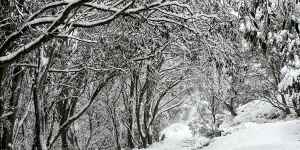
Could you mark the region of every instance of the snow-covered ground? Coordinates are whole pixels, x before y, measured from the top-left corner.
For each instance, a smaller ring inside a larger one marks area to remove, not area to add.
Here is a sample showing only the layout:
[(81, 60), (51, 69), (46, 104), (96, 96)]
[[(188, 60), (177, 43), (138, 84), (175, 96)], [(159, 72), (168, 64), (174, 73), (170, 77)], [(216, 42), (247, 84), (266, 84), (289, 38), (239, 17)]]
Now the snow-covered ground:
[(237, 111), (239, 115), (237, 117), (225, 120), (222, 128), (226, 134), (226, 135), (209, 140), (209, 139), (202, 137), (193, 137), (187, 123), (183, 122), (174, 124), (163, 130), (161, 134), (167, 136), (164, 140), (149, 147), (147, 150), (300, 150), (300, 120), (291, 120), (287, 121), (279, 120), (269, 120), (275, 115), (276, 116), (279, 112), (267, 103), (260, 101), (254, 101), (239, 108)]
[(247, 123), (241, 124), (234, 129), (236, 130), (232, 130), (232, 133), (228, 135), (216, 138), (209, 145), (202, 150), (300, 150), (300, 120), (293, 120), (291, 121), (284, 121), (269, 123)]
[(149, 150), (190, 150), (199, 146), (204, 145), (209, 142), (209, 139), (208, 139), (204, 137), (193, 137), (193, 136), (186, 122), (179, 122), (181, 123), (176, 123), (171, 125), (165, 129), (161, 132), (161, 136), (165, 135), (165, 139), (162, 141), (158, 143), (155, 143), (148, 148), (146, 149)]

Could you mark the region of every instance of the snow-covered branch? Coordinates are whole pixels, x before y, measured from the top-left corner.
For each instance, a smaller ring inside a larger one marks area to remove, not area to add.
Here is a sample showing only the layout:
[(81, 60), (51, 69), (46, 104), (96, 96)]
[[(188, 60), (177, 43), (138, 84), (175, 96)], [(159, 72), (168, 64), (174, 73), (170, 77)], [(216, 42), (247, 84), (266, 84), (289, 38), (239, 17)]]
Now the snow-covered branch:
[(13, 112), (8, 112), (6, 113), (1, 116), (0, 115), (0, 119), (3, 119), (10, 116), (14, 114)]
[(102, 81), (104, 82), (99, 83), (99, 84), (96, 89), (93, 93), (89, 100), (89, 102), (78, 112), (72, 116), (67, 119), (60, 127), (58, 131), (53, 137), (50, 141), (49, 144), (49, 148), (50, 150), (57, 139), (60, 135), (63, 130), (69, 126), (81, 116), (85, 113), (88, 108), (92, 105), (100, 91), (104, 88), (111, 79), (117, 75), (116, 72), (112, 72)]
[(72, 39), (83, 42), (92, 43), (97, 43), (97, 41), (94, 41), (86, 39), (81, 39), (81, 38), (69, 35), (58, 35), (55, 37), (67, 39)]
[[(50, 68), (48, 72), (53, 73), (63, 73), (80, 72), (86, 70), (88, 70), (98, 72), (108, 71), (113, 70), (117, 70), (125, 72), (125, 70), (124, 69), (111, 66), (109, 67), (111, 68), (98, 68), (90, 67), (86, 66), (88, 67), (76, 68), (78, 69), (72, 69), (68, 68), (64, 69)], [(19, 63), (17, 64), (13, 64), (13, 66), (19, 66), (31, 68), (38, 68), (38, 65), (34, 64)]]
[(53, 2), (49, 4), (48, 4), (31, 15), (27, 20), (27, 22), (31, 21), (32, 20), (36, 17), (44, 12), (49, 9), (54, 8), (58, 6), (61, 6), (69, 4), (65, 1), (59, 1), (57, 2)]

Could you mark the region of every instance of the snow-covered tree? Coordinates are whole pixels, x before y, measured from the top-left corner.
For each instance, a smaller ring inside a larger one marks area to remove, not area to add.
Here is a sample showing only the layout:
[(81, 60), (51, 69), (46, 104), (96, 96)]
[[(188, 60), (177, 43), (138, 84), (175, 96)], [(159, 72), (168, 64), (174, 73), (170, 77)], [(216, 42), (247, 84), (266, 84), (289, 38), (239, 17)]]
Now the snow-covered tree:
[[(246, 1), (240, 2), (240, 15), (241, 17), (240, 30), (244, 35), (244, 47), (251, 50), (255, 54), (253, 58), (253, 63), (259, 71), (262, 82), (261, 92), (258, 92), (259, 96), (264, 98), (276, 107), (282, 110), (286, 113), (290, 113), (290, 108), (295, 107), (296, 105), (291, 106), (290, 103), (293, 98), (288, 98), (285, 93), (286, 85), (297, 83), (297, 81), (292, 79), (291, 75), (296, 69), (295, 67), (289, 68), (290, 64), (295, 63), (295, 58), (297, 58), (297, 52), (299, 36), (298, 18), (299, 14), (299, 4), (295, 1), (275, 1), (271, 0), (263, 1)], [(288, 83), (285, 81), (291, 81)]]

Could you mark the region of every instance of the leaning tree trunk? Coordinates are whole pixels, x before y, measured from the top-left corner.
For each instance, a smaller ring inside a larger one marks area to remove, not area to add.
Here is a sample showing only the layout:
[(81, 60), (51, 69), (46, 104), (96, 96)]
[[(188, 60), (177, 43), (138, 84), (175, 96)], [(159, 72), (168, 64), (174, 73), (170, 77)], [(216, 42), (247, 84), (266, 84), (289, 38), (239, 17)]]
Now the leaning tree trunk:
[[(234, 109), (233, 103), (231, 103), (229, 104), (224, 101), (224, 104), (229, 112), (232, 114), (230, 115), (234, 117), (237, 116), (237, 114)], [(232, 101), (232, 100), (231, 99), (231, 101)]]

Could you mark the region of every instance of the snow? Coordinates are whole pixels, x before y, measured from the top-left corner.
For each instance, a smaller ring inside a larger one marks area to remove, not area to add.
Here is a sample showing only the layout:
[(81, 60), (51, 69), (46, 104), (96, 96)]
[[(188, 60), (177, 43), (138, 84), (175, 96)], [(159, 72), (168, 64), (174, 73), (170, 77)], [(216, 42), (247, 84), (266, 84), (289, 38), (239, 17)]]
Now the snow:
[(43, 50), (41, 50), (41, 55), (40, 53), (41, 58), (40, 56), (41, 60), (41, 66), (46, 66), (48, 64), (49, 60), (49, 58), (45, 57), (45, 53), (44, 55), (45, 51)]
[(264, 10), (259, 7), (256, 11), (255, 16), (255, 18), (258, 20), (262, 18), (260, 17), (262, 17), (264, 12), (262, 11)]
[(231, 9), (230, 12), (230, 14), (236, 17), (239, 17), (239, 13), (233, 9)]
[(284, 122), (284, 121), (272, 123), (266, 123), (262, 124), (256, 123), (248, 123), (240, 125), (241, 127), (236, 130), (229, 135), (221, 137), (215, 138), (213, 142), (209, 146), (204, 148), (203, 150), (224, 150), (225, 147), (228, 150), (267, 150), (265, 149), (274, 150), (298, 150), (300, 146), (300, 120), (295, 120), (289, 121)]
[(291, 62), (292, 66), (285, 66), (281, 69), (281, 73), (285, 76), (284, 77), (281, 82), (280, 82), (278, 86), (279, 90), (285, 91), (284, 90), (288, 89), (288, 87), (293, 85), (294, 82), (299, 81), (298, 78), (300, 75), (300, 60), (298, 55), (295, 55), (295, 59), (292, 63)]
[(295, 82), (293, 81), (297, 81), (297, 79), (300, 74), (300, 69), (293, 69), (289, 67), (287, 67), (285, 66), (281, 71), (286, 73), (284, 77), (281, 82), (280, 82), (278, 86), (279, 90), (285, 91), (284, 90), (288, 89), (289, 86), (293, 86), (291, 85)]
[(161, 132), (160, 138), (160, 140), (164, 134), (165, 138), (160, 142), (159, 143), (155, 143), (145, 150), (190, 150), (194, 148), (200, 147), (203, 145), (207, 144), (209, 141), (210, 140), (204, 137), (193, 137), (191, 130), (189, 128), (188, 124), (185, 122), (178, 122), (180, 123), (175, 123), (166, 128)]
[(237, 125), (242, 123), (253, 122), (257, 122), (262, 123), (271, 121), (269, 119), (274, 117), (275, 116), (280, 116), (280, 111), (272, 106), (270, 103), (263, 101), (259, 100), (255, 100), (255, 101), (250, 102), (238, 108), (237, 111), (238, 116), (237, 116), (234, 118), (231, 117), (233, 116), (228, 115), (225, 120), (221, 127), (222, 130), (226, 130), (226, 128), (228, 128), (234, 125)]
[(296, 21), (298, 24), (300, 22), (299, 17), (300, 19), (300, 4), (299, 3), (295, 5), (295, 11), (293, 12), (292, 19)]
[(263, 101), (256, 100), (242, 106), (237, 109), (238, 116), (234, 118), (227, 118), (221, 126), (224, 134), (223, 136), (210, 139), (203, 137), (193, 136), (186, 122), (175, 123), (166, 128), (161, 132), (161, 136), (164, 134), (166, 138), (162, 141), (154, 144), (145, 150), (299, 150), (300, 146), (300, 120), (270, 120), (275, 115), (280, 115), (278, 110), (272, 107), (272, 105)]
[(168, 127), (161, 132), (161, 136), (164, 135), (165, 135), (166, 139), (164, 140), (178, 140), (178, 137), (180, 137), (180, 141), (182, 139), (186, 139), (192, 137), (192, 132), (190, 130), (188, 125), (184, 123), (177, 123), (173, 124)]
[(296, 68), (300, 68), (300, 59), (298, 55), (295, 55), (295, 59), (294, 62), (295, 60), (294, 64)]
[(203, 150), (225, 150), (245, 150), (298, 150), (300, 146), (300, 120), (294, 120), (290, 121), (282, 121), (270, 123), (259, 123), (249, 122), (241, 124), (232, 128), (232, 133), (231, 134), (213, 139), (207, 147), (201, 147), (208, 143), (209, 139), (202, 137), (192, 137), (187, 125), (178, 123), (172, 125), (164, 130), (163, 132), (167, 135), (165, 140), (159, 143), (155, 143), (146, 150), (191, 150), (196, 148)]
[(252, 20), (250, 17), (245, 17), (245, 25), (246, 31), (257, 31), (257, 28), (253, 25)]

